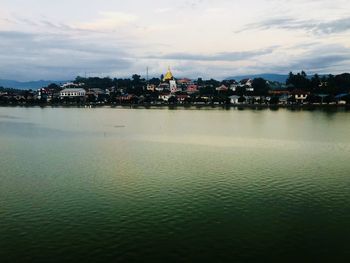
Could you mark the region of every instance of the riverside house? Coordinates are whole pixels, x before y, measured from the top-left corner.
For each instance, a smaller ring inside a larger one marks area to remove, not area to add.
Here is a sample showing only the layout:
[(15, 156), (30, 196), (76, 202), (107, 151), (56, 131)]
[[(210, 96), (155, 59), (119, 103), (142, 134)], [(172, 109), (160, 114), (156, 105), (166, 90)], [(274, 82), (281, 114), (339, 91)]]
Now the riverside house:
[(310, 94), (311, 93), (306, 91), (300, 90), (295, 90), (292, 92), (292, 96), (293, 95), (296, 102), (299, 103), (303, 104), (306, 100)]
[(60, 95), (61, 99), (68, 98), (85, 98), (86, 94), (86, 93), (85, 89), (79, 88), (68, 88), (70, 89), (65, 89), (60, 92)]

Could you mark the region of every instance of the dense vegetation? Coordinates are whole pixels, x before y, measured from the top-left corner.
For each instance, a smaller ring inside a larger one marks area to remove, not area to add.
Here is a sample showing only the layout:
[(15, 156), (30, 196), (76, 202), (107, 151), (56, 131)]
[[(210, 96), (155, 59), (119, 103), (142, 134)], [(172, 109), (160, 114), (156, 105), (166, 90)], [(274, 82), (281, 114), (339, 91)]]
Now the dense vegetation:
[(301, 73), (293, 74), (292, 72), (290, 73), (286, 83), (290, 91), (297, 89), (298, 90), (304, 90), (312, 93), (323, 94), (336, 95), (342, 93), (350, 93), (350, 74), (346, 73), (334, 76), (335, 75), (328, 75), (320, 76), (317, 74), (309, 78), (303, 70)]

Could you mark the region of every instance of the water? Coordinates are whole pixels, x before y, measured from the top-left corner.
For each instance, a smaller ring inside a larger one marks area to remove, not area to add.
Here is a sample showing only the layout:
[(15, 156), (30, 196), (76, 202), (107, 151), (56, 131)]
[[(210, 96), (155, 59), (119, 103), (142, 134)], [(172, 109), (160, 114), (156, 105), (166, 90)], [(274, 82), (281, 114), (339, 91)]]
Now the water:
[(107, 262), (126, 261), (154, 262), (159, 261), (278, 262), (349, 262), (350, 255), (350, 112), (267, 110), (163, 110), (32, 108), (0, 108), (0, 262), (52, 262), (77, 261), (94, 262), (100, 259)]

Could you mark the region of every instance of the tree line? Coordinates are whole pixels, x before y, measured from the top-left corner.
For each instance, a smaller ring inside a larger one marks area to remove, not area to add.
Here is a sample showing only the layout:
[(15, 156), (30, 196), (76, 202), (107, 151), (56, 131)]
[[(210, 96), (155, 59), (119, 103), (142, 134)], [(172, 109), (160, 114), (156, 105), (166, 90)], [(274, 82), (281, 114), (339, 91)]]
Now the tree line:
[(321, 75), (316, 74), (310, 77), (303, 71), (294, 75), (291, 71), (289, 74), (289, 76), (286, 82), (287, 86), (290, 91), (296, 90), (303, 90), (315, 94), (322, 94), (335, 95), (343, 93), (350, 93), (350, 74), (346, 73), (338, 75), (325, 75), (319, 76)]

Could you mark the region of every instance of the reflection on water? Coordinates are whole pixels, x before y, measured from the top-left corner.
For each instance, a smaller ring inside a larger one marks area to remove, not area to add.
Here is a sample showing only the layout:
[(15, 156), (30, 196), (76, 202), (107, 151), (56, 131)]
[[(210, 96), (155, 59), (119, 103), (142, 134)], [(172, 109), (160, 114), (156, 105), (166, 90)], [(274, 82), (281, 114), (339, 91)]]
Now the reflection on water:
[(346, 262), (349, 258), (350, 214), (350, 162), (350, 115), (346, 112), (267, 110), (148, 110), (0, 108), (0, 258), (11, 262), (24, 261), (137, 261), (225, 261), (250, 262), (257, 259), (266, 262), (277, 261), (281, 262), (312, 261)]

